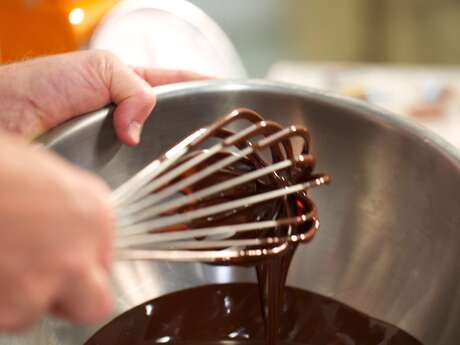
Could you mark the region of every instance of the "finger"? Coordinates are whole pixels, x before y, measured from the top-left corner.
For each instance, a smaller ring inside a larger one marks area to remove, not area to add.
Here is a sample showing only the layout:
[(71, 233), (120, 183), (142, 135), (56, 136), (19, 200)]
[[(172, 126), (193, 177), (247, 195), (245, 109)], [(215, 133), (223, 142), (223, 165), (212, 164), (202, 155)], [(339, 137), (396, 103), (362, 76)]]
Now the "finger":
[(137, 75), (134, 71), (112, 55), (103, 55), (107, 63), (100, 65), (104, 67), (102, 72), (104, 76), (105, 82), (109, 89), (110, 97), (113, 102), (117, 104), (114, 114), (114, 126), (118, 136), (124, 142), (129, 145), (134, 145), (139, 144), (142, 127), (146, 119), (150, 114), (155, 104), (155, 96), (151, 87), (148, 83)]
[(211, 79), (211, 77), (199, 74), (191, 71), (183, 70), (156, 69), (151, 68), (133, 67), (133, 71), (144, 80), (152, 86), (155, 86), (179, 82), (201, 80)]
[(38, 314), (34, 313), (30, 313), (29, 311), (22, 309), (15, 309), (10, 306), (5, 308), (5, 312), (0, 312), (0, 330), (8, 332), (15, 332), (27, 329), (34, 325), (38, 319)]
[(79, 170), (81, 176), (76, 177), (85, 184), (82, 191), (89, 196), (91, 195), (93, 199), (91, 202), (93, 211), (95, 209), (95, 216), (99, 221), (99, 225), (95, 227), (98, 229), (97, 235), (99, 236), (99, 240), (97, 242), (99, 245), (98, 251), (100, 263), (105, 271), (108, 273), (112, 265), (114, 252), (113, 246), (115, 234), (116, 217), (114, 213), (113, 209), (109, 200), (110, 194), (110, 189), (100, 178), (84, 170)]
[(114, 127), (119, 138), (128, 145), (137, 145), (140, 141), (143, 125), (145, 121), (152, 111), (155, 104), (155, 97), (152, 92), (146, 92), (142, 91), (133, 95), (132, 95), (121, 101), (117, 102), (117, 106), (114, 112)]
[(33, 302), (32, 304), (28, 295), (20, 295), (19, 289), (11, 293), (3, 294), (0, 301), (0, 329), (7, 331), (18, 331), (32, 326), (38, 318), (40, 309)]
[(2, 267), (2, 278), (0, 282), (0, 330), (15, 331), (24, 329), (30, 327), (37, 321), (41, 314), (47, 310), (52, 296), (56, 290), (56, 284), (57, 280), (53, 276), (49, 276), (45, 271), (39, 271), (34, 268), (35, 263), (29, 262), (28, 265), (29, 269), (22, 269), (22, 271), (17, 271), (18, 267), (10, 263), (9, 268), (15, 267), (11, 270)]
[(65, 290), (55, 304), (52, 310), (56, 315), (77, 323), (93, 323), (100, 320), (109, 315), (112, 308), (112, 298), (109, 289), (107, 275), (102, 267), (94, 266), (77, 279), (74, 279), (65, 286)]

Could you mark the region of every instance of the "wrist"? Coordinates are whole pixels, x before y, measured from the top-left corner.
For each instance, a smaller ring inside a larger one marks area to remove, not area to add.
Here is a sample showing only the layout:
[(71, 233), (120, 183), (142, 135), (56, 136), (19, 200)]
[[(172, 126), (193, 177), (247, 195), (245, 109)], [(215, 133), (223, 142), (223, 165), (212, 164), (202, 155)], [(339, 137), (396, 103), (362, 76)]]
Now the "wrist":
[(40, 112), (30, 99), (27, 93), (28, 87), (26, 78), (20, 72), (16, 70), (16, 66), (13, 64), (0, 67), (0, 129), (9, 133), (21, 136), (28, 139), (32, 139), (44, 132), (45, 129)]

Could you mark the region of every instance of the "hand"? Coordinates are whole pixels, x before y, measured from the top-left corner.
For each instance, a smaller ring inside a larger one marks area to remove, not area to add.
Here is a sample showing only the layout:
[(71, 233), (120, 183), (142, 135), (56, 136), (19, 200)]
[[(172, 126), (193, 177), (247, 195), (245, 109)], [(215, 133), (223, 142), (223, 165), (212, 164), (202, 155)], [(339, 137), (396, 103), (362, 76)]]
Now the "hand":
[(114, 127), (120, 139), (128, 145), (138, 144), (143, 124), (155, 105), (155, 96), (151, 86), (175, 82), (201, 79), (205, 77), (191, 72), (170, 70), (135, 68), (128, 67), (110, 53), (102, 51), (82, 51), (74, 53), (46, 57), (0, 67), (0, 128), (31, 138), (38, 135), (70, 118), (98, 109), (111, 102), (117, 105), (114, 115)]
[(113, 218), (109, 201), (109, 190), (99, 179), (67, 163), (53, 154), (33, 148), (21, 140), (3, 135), (0, 140), (0, 330), (16, 330), (30, 325), (44, 313), (51, 312), (75, 322), (93, 322), (110, 313), (112, 303), (107, 279), (112, 253)]

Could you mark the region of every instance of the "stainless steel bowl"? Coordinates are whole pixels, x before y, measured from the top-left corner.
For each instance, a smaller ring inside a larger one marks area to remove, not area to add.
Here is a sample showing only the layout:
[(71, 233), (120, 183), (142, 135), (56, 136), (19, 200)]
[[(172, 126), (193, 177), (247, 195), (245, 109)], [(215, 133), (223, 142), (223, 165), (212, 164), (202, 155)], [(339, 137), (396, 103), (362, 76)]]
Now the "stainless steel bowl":
[[(289, 275), (288, 284), (333, 297), (377, 318), (390, 322), (411, 333), (427, 345), (455, 345), (460, 337), (460, 173), (460, 156), (453, 148), (430, 133), (385, 112), (356, 101), (298, 87), (262, 81), (214, 81), (172, 85), (157, 88), (158, 104), (146, 125), (142, 143), (139, 147), (131, 148), (120, 145), (113, 132), (108, 109), (72, 121), (42, 137), (40, 141), (75, 163), (99, 174), (112, 186), (117, 185), (188, 133), (236, 107), (250, 107), (275, 120), (287, 124), (307, 125), (312, 131), (313, 149), (318, 158), (318, 168), (334, 177), (332, 185), (314, 192), (322, 222), (322, 230), (312, 244), (299, 247)], [(245, 281), (254, 279), (252, 271), (242, 268), (214, 267), (205, 265), (150, 262), (118, 262), (113, 273), (118, 314), (144, 301), (171, 291), (213, 282)], [(39, 344), (80, 345), (96, 328), (79, 328), (54, 320), (46, 320), (27, 337), (12, 339), (7, 344)]]

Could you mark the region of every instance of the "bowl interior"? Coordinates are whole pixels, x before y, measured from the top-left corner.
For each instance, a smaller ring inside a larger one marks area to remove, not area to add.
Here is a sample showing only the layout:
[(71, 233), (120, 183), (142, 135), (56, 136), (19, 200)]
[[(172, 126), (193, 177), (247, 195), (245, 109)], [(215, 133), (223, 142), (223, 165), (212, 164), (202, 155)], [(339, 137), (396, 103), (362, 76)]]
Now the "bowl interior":
[[(330, 174), (334, 180), (331, 185), (312, 192), (313, 198), (317, 202), (321, 221), (321, 230), (313, 242), (299, 248), (289, 273), (288, 284), (332, 297), (372, 316), (394, 324), (415, 336), (425, 344), (454, 344), (460, 337), (460, 264), (458, 252), (460, 244), (460, 164), (457, 156), (439, 144), (430, 135), (379, 110), (357, 102), (295, 87), (259, 81), (232, 82), (228, 81), (213, 81), (162, 87), (158, 89), (158, 103), (146, 125), (141, 144), (134, 149), (120, 145), (113, 132), (109, 111), (100, 111), (69, 123), (43, 137), (42, 142), (75, 163), (99, 174), (112, 186), (116, 186), (192, 131), (211, 122), (237, 107), (246, 107), (256, 110), (266, 117), (286, 125), (295, 124), (307, 126), (311, 130), (313, 151), (317, 158), (317, 170)], [(171, 291), (203, 284), (254, 280), (253, 272), (243, 268), (212, 267), (207, 265), (146, 262), (120, 262), (115, 266), (114, 281), (119, 313), (145, 301)], [(62, 344), (79, 344), (94, 330), (70, 328), (52, 322), (46, 331), (53, 332)]]

